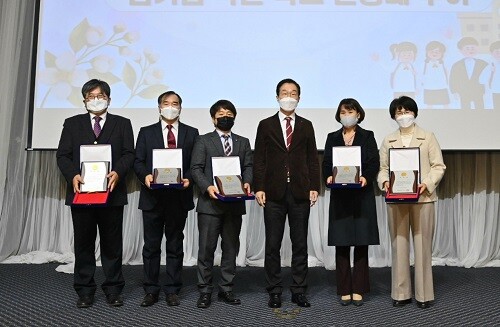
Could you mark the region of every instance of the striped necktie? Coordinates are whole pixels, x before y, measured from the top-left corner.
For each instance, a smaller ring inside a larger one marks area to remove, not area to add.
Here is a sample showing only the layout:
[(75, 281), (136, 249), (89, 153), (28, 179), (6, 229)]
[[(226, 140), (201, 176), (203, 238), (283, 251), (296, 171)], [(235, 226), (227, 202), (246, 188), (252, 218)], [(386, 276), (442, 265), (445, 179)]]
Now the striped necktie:
[(224, 134), (224, 135), (221, 136), (224, 138), (224, 153), (227, 157), (228, 156), (230, 155), (232, 151), (231, 146), (229, 142), (229, 135)]
[(288, 151), (292, 140), (293, 131), (292, 129), (291, 122), (292, 118), (290, 117), (286, 117), (286, 147)]
[(100, 122), (102, 119), (101, 117), (97, 116), (96, 116), (93, 118), (95, 122), (94, 123), (93, 130), (96, 138), (98, 138), (100, 134), (102, 129), (101, 128)]

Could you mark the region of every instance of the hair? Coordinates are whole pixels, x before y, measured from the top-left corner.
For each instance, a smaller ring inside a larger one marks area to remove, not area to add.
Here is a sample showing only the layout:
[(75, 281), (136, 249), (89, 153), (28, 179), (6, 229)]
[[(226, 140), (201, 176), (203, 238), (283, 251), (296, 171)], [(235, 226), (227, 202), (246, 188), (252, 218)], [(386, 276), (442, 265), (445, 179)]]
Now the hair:
[(158, 97), (158, 105), (162, 105), (161, 104), (163, 100), (163, 99), (171, 95), (176, 95), (178, 97), (179, 101), (179, 106), (182, 107), (182, 99), (180, 95), (173, 91), (168, 91), (163, 93)]
[(359, 115), (358, 123), (360, 123), (364, 120), (365, 116), (365, 112), (364, 110), (361, 106), (358, 101), (352, 98), (346, 98), (342, 100), (341, 100), (338, 106), (338, 108), (335, 115), (335, 119), (339, 122), (340, 122), (340, 114), (342, 107), (342, 106), (347, 109), (352, 109), (356, 111)]
[(108, 83), (104, 81), (96, 79), (92, 79), (85, 83), (82, 88), (81, 92), (83, 97), (86, 98), (87, 94), (93, 90), (97, 88), (100, 88), (101, 92), (103, 92), (109, 99), (111, 91)]
[(214, 103), (210, 108), (210, 114), (212, 118), (214, 118), (216, 113), (221, 109), (225, 109), (231, 111), (236, 118), (237, 113), (236, 109), (233, 103), (228, 100), (221, 99)]
[(490, 48), (490, 52), (492, 52), (496, 50), (500, 49), (500, 41), (495, 41), (497, 42), (494, 42), (491, 44), (489, 50)]
[(298, 96), (300, 96), (301, 90), (300, 86), (297, 82), (290, 78), (287, 78), (282, 80), (277, 84), (276, 89), (276, 95), (279, 96), (279, 92), (281, 87), (285, 84), (287, 83), (294, 84), (297, 88), (298, 92)]
[(395, 114), (398, 109), (404, 109), (410, 111), (414, 113), (414, 117), (416, 118), (418, 114), (418, 108), (417, 104), (413, 98), (406, 96), (401, 96), (401, 97), (394, 99), (390, 104), (389, 110), (391, 118), (395, 120)]
[(393, 59), (395, 59), (397, 54), (402, 51), (412, 51), (416, 56), (417, 52), (417, 47), (414, 43), (410, 42), (402, 42), (398, 44), (393, 44), (390, 46), (390, 50), (393, 56), (392, 60)]
[(446, 50), (446, 46), (442, 43), (438, 41), (430, 41), (426, 46), (426, 52), (430, 51), (437, 48), (438, 49), (440, 50), (443, 56)]
[(479, 43), (475, 38), (471, 37), (464, 37), (458, 41), (457, 45), (458, 49), (461, 49), (466, 46), (471, 45), (479, 46)]

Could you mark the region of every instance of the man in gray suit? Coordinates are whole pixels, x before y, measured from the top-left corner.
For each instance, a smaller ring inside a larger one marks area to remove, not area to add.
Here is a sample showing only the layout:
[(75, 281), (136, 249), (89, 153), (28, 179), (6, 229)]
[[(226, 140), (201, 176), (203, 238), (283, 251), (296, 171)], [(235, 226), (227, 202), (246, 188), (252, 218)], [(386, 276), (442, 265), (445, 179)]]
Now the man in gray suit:
[(219, 235), (222, 239), (221, 278), (219, 285), (218, 299), (226, 303), (236, 305), (242, 302), (235, 297), (232, 291), (236, 267), (236, 259), (239, 249), (239, 236), (242, 220), (242, 215), (246, 214), (245, 201), (229, 202), (224, 202), (218, 199), (216, 195), (218, 191), (214, 184), (212, 162), (212, 157), (238, 156), (240, 161), (241, 175), (246, 193), (250, 193), (250, 185), (252, 178), (252, 153), (248, 139), (231, 132), (236, 114), (236, 107), (229, 100), (218, 100), (210, 109), (210, 115), (217, 130), (198, 137), (194, 145), (191, 162), (191, 171), (192, 177), (200, 192), (197, 204), (199, 239), (198, 266), (198, 287), (201, 294), (196, 304), (200, 308), (208, 308), (211, 303), (213, 261)]

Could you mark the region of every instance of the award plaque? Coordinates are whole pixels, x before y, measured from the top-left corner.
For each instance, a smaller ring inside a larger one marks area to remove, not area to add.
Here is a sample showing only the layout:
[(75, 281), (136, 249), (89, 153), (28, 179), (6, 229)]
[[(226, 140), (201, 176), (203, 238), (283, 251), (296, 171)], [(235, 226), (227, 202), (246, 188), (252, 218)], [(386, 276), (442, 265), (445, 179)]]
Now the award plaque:
[(403, 170), (401, 171), (391, 171), (390, 180), (390, 192), (393, 194), (410, 194), (417, 193), (418, 170)]
[(359, 182), (359, 177), (360, 179), (359, 173), (360, 167), (358, 166), (334, 166), (333, 169), (332, 176), (333, 178), (332, 183), (337, 184), (358, 184)]
[(109, 162), (105, 161), (87, 161), (81, 163), (81, 176), (84, 182), (80, 188), (81, 192), (103, 192), (107, 191), (107, 182), (108, 184), (107, 176), (109, 172)]
[(240, 175), (226, 175), (224, 176), (214, 176), (217, 186), (219, 190), (220, 194), (226, 197), (238, 197), (247, 195), (243, 187), (243, 183)]
[(153, 183), (156, 184), (177, 184), (181, 183), (181, 169), (179, 168), (155, 168), (153, 174)]

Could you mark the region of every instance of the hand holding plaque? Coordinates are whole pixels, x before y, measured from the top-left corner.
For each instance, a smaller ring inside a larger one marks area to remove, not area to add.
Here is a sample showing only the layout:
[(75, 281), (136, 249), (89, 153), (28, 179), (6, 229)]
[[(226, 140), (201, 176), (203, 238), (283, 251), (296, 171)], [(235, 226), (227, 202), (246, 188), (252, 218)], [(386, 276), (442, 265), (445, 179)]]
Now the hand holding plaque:
[(105, 192), (107, 189), (107, 176), (109, 172), (109, 162), (103, 161), (98, 161), (92, 162), (82, 162), (81, 167), (81, 175), (83, 182), (80, 188), (81, 192)]
[(240, 175), (226, 175), (224, 176), (214, 176), (215, 181), (220, 194), (227, 197), (238, 197), (247, 195), (243, 186), (243, 183)]
[(181, 168), (155, 168), (153, 174), (153, 183), (156, 184), (177, 184), (182, 183), (181, 178)]

